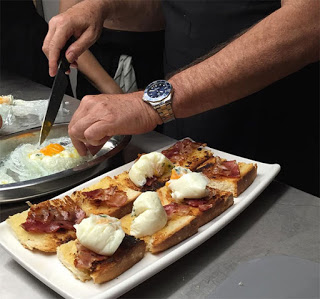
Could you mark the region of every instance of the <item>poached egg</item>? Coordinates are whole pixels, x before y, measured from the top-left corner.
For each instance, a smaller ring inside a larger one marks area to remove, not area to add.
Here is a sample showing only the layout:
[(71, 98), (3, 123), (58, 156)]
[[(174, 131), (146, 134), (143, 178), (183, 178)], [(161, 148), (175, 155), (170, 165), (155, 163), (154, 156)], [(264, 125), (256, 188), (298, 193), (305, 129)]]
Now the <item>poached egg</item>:
[(129, 177), (133, 183), (137, 186), (142, 187), (146, 182), (147, 178), (150, 178), (154, 176), (159, 177), (167, 171), (172, 170), (173, 166), (172, 162), (168, 159), (161, 153), (157, 152), (150, 152), (152, 153), (142, 155), (138, 160), (134, 163), (129, 172)]
[(181, 167), (176, 167), (172, 170), (172, 174), (170, 180), (166, 184), (171, 191), (171, 195), (173, 199), (177, 202), (181, 202), (185, 198), (204, 198), (207, 194), (207, 190), (206, 188), (209, 181), (207, 177), (200, 173), (192, 172), (188, 169)]
[(166, 225), (167, 221), (167, 215), (164, 209), (158, 196), (157, 192), (148, 191), (141, 194), (134, 202), (131, 216), (134, 217), (130, 230), (130, 234), (137, 238), (146, 236), (151, 235), (161, 229)]
[(88, 218), (83, 219), (79, 224), (74, 225), (76, 230), (76, 234), (77, 238), (82, 245), (98, 254), (103, 255), (109, 256), (113, 255), (120, 245), (125, 236), (125, 234), (121, 226), (120, 220), (116, 218), (105, 215), (95, 215), (91, 214)]

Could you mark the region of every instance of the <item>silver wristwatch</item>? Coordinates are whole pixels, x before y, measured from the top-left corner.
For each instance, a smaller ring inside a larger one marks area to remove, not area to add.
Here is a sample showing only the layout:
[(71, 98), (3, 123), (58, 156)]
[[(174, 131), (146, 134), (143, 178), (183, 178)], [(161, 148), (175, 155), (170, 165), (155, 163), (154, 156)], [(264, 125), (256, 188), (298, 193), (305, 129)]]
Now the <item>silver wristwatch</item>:
[(144, 91), (143, 100), (151, 105), (158, 113), (164, 123), (168, 122), (174, 119), (174, 114), (172, 108), (172, 103), (173, 87), (168, 81), (164, 80), (156, 80), (148, 85)]

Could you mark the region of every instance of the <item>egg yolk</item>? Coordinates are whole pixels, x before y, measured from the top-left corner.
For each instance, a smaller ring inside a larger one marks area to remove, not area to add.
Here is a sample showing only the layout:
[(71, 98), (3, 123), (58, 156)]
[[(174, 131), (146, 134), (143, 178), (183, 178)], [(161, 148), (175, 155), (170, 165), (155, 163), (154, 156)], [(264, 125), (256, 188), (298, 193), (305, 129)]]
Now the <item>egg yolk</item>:
[(173, 180), (178, 179), (184, 174), (180, 172), (181, 173), (176, 173), (178, 172), (174, 169), (173, 168), (170, 179)]
[(8, 102), (8, 100), (6, 98), (0, 97), (0, 104), (7, 104)]
[(47, 146), (41, 149), (40, 148), (40, 152), (46, 156), (52, 156), (57, 154), (63, 151), (64, 149), (65, 148), (61, 145), (56, 143), (54, 144), (50, 144)]
[[(182, 172), (177, 172), (176, 169), (172, 169), (170, 180), (175, 180), (180, 178), (183, 174)], [(171, 185), (170, 184), (170, 182), (169, 181), (164, 184), (167, 186)]]

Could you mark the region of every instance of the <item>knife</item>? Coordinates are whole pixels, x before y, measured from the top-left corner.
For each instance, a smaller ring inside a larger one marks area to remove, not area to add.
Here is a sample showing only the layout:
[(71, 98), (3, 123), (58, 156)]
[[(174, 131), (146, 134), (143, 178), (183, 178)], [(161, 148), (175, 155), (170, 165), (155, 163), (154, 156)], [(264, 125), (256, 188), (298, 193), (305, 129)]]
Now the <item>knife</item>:
[(64, 48), (61, 50), (59, 63), (58, 66), (58, 70), (53, 83), (49, 99), (45, 116), (42, 123), (39, 140), (39, 144), (41, 145), (47, 137), (56, 118), (67, 87), (69, 82), (68, 74), (67, 76), (66, 72), (70, 69), (70, 64), (65, 56), (66, 51), (71, 44), (75, 41), (75, 37), (71, 37), (67, 42)]

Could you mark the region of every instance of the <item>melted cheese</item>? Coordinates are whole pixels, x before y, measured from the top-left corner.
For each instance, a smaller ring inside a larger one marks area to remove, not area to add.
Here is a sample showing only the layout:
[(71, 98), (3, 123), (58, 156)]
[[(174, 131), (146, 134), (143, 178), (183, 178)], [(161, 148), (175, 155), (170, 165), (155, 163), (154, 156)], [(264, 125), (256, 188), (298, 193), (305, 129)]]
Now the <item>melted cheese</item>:
[(161, 203), (157, 193), (149, 191), (144, 193), (143, 193), (136, 199), (134, 203), (132, 212), (132, 216), (135, 217), (131, 225), (130, 234), (138, 238), (146, 236), (151, 235), (161, 229), (166, 225), (167, 221), (167, 215)]
[(125, 234), (121, 227), (120, 221), (116, 218), (105, 215), (90, 215), (89, 217), (82, 220), (80, 224), (73, 225), (76, 229), (76, 234), (77, 238), (82, 245), (91, 250), (99, 254), (108, 256), (112, 255), (117, 250), (125, 236)]
[(159, 177), (169, 170), (173, 168), (173, 165), (169, 159), (168, 159), (162, 154), (158, 152), (151, 152), (151, 153), (143, 155), (139, 159), (139, 160), (135, 162), (129, 172), (129, 176), (132, 182), (137, 186), (142, 187), (146, 183), (146, 179), (154, 176)]
[(179, 202), (186, 198), (201, 198), (206, 196), (207, 192), (206, 187), (208, 183), (208, 179), (204, 175), (200, 173), (191, 172), (189, 173), (183, 174), (180, 178), (176, 179), (171, 179), (167, 185), (172, 192), (171, 195), (173, 199)]

